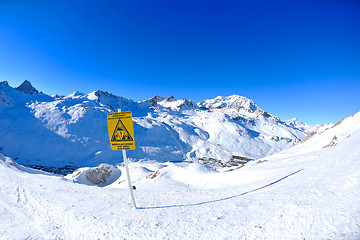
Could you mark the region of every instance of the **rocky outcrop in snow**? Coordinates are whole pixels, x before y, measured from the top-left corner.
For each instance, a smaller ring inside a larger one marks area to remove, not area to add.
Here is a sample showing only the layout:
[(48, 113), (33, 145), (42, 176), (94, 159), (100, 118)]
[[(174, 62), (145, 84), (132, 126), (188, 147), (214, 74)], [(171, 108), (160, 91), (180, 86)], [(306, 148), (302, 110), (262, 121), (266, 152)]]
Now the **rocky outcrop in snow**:
[(146, 102), (150, 103), (152, 106), (159, 109), (160, 107), (168, 109), (175, 111), (183, 110), (188, 109), (196, 108), (198, 106), (192, 100), (188, 100), (183, 98), (179, 100), (176, 100), (174, 96), (165, 97), (155, 96), (145, 101)]
[(37, 89), (33, 87), (31, 83), (27, 80), (25, 80), (21, 85), (16, 88), (16, 90), (17, 90), (26, 94), (30, 94), (30, 95), (34, 94), (38, 94), (39, 93)]
[(112, 165), (106, 164), (101, 164), (96, 167), (91, 167), (93, 168), (86, 167), (75, 170), (74, 173), (66, 175), (65, 178), (73, 181), (79, 183), (89, 185), (105, 186), (110, 184), (116, 181), (121, 175), (121, 171), (117, 168)]
[(3, 105), (4, 105), (8, 106), (13, 105), (13, 101), (12, 100), (8, 94), (4, 92), (0, 92), (0, 106)]
[(9, 85), (7, 81), (2, 81), (1, 83), (0, 81), (0, 86), (4, 86), (8, 87)]
[(14, 168), (19, 169), (19, 165), (12, 159), (8, 157), (3, 156), (0, 152), (0, 164), (5, 165), (3, 166)]

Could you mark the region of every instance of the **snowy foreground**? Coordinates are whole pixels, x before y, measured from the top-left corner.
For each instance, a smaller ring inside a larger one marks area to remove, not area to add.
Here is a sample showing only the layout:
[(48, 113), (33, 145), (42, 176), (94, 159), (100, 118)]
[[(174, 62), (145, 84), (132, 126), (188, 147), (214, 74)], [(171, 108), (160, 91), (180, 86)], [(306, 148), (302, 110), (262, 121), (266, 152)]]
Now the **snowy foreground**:
[(135, 193), (138, 209), (131, 207), (123, 166), (109, 168), (110, 175), (103, 184), (104, 187), (91, 186), (82, 175), (90, 170), (84, 168), (65, 178), (26, 168), (18, 165), (9, 158), (1, 156), (0, 167), (0, 239), (355, 239), (360, 239), (360, 112), (329, 129), (320, 129), (304, 142), (278, 154), (248, 163), (245, 167), (231, 171), (215, 171), (197, 163), (184, 164), (147, 162), (135, 162), (130, 164), (133, 181), (137, 188)]

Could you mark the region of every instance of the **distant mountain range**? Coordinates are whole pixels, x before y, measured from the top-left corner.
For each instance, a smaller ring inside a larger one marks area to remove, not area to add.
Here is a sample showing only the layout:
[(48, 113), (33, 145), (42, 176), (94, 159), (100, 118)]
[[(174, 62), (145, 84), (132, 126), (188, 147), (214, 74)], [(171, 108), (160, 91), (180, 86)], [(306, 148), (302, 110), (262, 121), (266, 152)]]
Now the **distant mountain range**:
[(0, 82), (0, 153), (16, 159), (20, 163), (26, 165), (37, 165), (63, 167), (68, 165), (78, 167), (96, 165), (100, 163), (108, 163), (112, 164), (122, 162), (121, 152), (111, 150), (108, 136), (106, 114), (111, 112), (124, 111), (133, 111), (136, 150), (128, 152), (128, 157), (134, 161), (152, 160), (161, 162), (168, 161), (180, 161), (187, 160), (191, 161), (201, 158), (212, 158), (225, 161), (230, 159), (233, 155), (256, 159), (287, 149), (299, 142), (309, 133), (315, 130), (318, 126), (310, 126), (295, 119), (284, 121), (273, 115), (261, 109), (250, 99), (236, 95), (205, 100), (199, 103), (184, 99), (176, 100), (173, 96), (167, 97), (156, 96), (147, 100), (135, 101), (98, 90), (87, 94), (75, 92), (67, 96), (47, 95), (34, 88), (29, 81), (25, 81), (18, 88), (10, 87), (7, 82)]

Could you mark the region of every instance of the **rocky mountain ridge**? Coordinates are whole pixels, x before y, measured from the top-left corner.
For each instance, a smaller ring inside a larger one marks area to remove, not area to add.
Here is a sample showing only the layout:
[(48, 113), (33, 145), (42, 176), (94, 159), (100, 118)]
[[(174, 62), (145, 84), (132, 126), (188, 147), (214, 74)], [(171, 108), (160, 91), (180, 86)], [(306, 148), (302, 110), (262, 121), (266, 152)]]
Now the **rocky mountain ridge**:
[(293, 146), (306, 136), (311, 126), (299, 123), (295, 124), (288, 123), (261, 109), (250, 99), (236, 95), (205, 100), (197, 104), (190, 100), (184, 99), (176, 100), (173, 96), (167, 97), (156, 96), (147, 100), (136, 101), (118, 96), (101, 90), (97, 90), (88, 94), (75, 92), (67, 96), (61, 96), (54, 94), (50, 96), (42, 93), (37, 90), (27, 81), (17, 88), (13, 88), (4, 82), (0, 83), (0, 149), (6, 155), (17, 159), (22, 164), (35, 164), (51, 166), (61, 166), (70, 165), (83, 166), (96, 165), (100, 163), (116, 163), (122, 161), (117, 151), (110, 150), (106, 118), (107, 113), (119, 111), (132, 111), (134, 123), (136, 150), (128, 152), (128, 157), (134, 161), (180, 161), (187, 160), (194, 161), (205, 157), (227, 161), (233, 155), (246, 157), (250, 159), (257, 159)]

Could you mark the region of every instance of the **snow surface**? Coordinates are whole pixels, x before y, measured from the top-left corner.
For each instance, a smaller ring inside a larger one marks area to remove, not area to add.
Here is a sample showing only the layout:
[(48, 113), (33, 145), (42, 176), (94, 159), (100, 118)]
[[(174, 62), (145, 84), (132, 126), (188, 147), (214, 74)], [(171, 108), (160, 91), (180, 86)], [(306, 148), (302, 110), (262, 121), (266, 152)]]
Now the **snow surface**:
[[(20, 166), (7, 157), (0, 156), (0, 239), (337, 239), (356, 240), (360, 238), (360, 112), (321, 132), (313, 134), (311, 138), (285, 151), (249, 163), (244, 167), (236, 170), (219, 172), (198, 163), (177, 163), (149, 161), (139, 161), (129, 164), (133, 183), (136, 187), (135, 196), (139, 209), (134, 209), (130, 203), (130, 198), (124, 174), (115, 181), (104, 187), (91, 186), (80, 183), (75, 175), (69, 175), (65, 178), (60, 176), (45, 174)], [(119, 165), (116, 168), (124, 172), (123, 166)], [(82, 169), (83, 174), (90, 169)]]
[(129, 110), (133, 112), (136, 150), (128, 152), (129, 159), (135, 161), (155, 161), (159, 162), (174, 161), (196, 161), (200, 158), (211, 158), (226, 161), (233, 155), (246, 157), (250, 159), (257, 159), (291, 147), (303, 139), (310, 131), (311, 126), (300, 123), (294, 124), (283, 121), (261, 109), (250, 99), (236, 95), (206, 100), (200, 103), (196, 104), (190, 100), (183, 99), (177, 100), (172, 96), (164, 98), (157, 96), (145, 101), (135, 101), (98, 90), (88, 94), (75, 92), (67, 96), (47, 95), (36, 90), (27, 80), (19, 87), (14, 89), (5, 82), (0, 83), (0, 151), (4, 154), (15, 159), (19, 163), (28, 166), (32, 165), (58, 167), (83, 167), (96, 166), (101, 163), (115, 164), (122, 162), (121, 155), (116, 151), (111, 151), (108, 134), (106, 113)]

